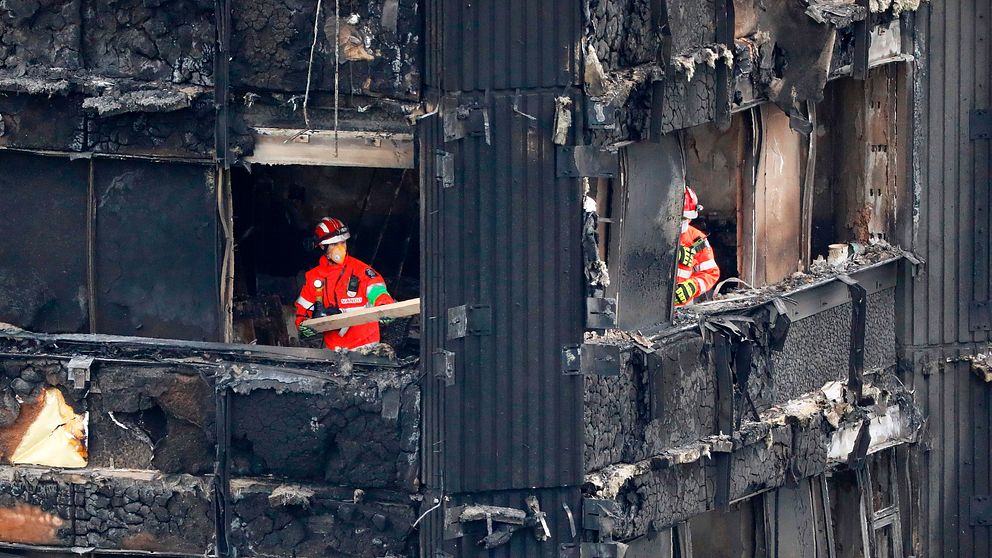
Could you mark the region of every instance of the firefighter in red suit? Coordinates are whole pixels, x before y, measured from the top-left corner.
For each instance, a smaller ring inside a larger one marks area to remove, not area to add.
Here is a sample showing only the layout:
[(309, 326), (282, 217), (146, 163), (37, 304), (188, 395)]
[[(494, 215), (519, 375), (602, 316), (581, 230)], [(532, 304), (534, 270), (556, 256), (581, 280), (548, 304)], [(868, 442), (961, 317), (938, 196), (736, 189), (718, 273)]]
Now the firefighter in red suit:
[(677, 275), (674, 299), (675, 306), (684, 306), (713, 288), (719, 279), (720, 272), (714, 257), (714, 253), (704, 233), (689, 224), (691, 219), (695, 219), (702, 208), (694, 191), (686, 185), (684, 192), (684, 204), (679, 247), (677, 251)]
[[(316, 245), (323, 250), (318, 265), (307, 272), (305, 283), (295, 304), (297, 325), (302, 339), (317, 336), (317, 331), (301, 324), (305, 319), (312, 317), (317, 303), (321, 304), (327, 315), (387, 304), (395, 302), (388, 292), (383, 278), (370, 266), (348, 254), (346, 241), (351, 237), (348, 228), (341, 220), (324, 217), (315, 228)], [(323, 339), (325, 346), (330, 349), (353, 349), (380, 342), (380, 331), (378, 321), (324, 332)]]

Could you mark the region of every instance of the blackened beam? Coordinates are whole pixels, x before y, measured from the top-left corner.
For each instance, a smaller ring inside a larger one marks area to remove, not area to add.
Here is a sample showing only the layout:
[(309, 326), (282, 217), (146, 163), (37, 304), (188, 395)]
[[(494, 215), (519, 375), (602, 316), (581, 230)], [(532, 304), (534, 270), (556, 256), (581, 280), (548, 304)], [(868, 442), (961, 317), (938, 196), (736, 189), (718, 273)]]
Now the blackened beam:
[[(716, 69), (715, 114), (714, 122), (721, 131), (729, 128), (731, 123), (731, 114), (733, 91), (733, 70), (725, 64), (718, 64)], [(718, 0), (716, 4), (715, 17), (716, 41), (732, 51), (734, 46), (734, 23), (735, 13), (733, 0)]]
[(852, 317), (850, 335), (850, 347), (848, 381), (849, 388), (854, 392), (856, 401), (860, 402), (863, 395), (863, 379), (864, 373), (867, 295), (867, 290), (851, 277), (843, 275), (837, 278), (847, 285), (850, 293), (852, 308)]
[(230, 125), (228, 101), (230, 70), (230, 29), (231, 19), (230, 8), (227, 0), (215, 0), (216, 33), (214, 59), (214, 104), (216, 113), (215, 130), (215, 146), (217, 162), (225, 169), (230, 168), (231, 162), (229, 136)]
[(217, 437), (214, 487), (215, 495), (214, 509), (215, 513), (216, 545), (216, 554), (218, 558), (225, 558), (231, 555), (230, 543), (231, 535), (230, 488), (231, 474), (230, 457), (231, 435), (231, 418), (230, 389), (218, 387), (216, 395), (216, 427)]
[[(721, 331), (714, 334), (714, 352), (717, 392), (717, 417), (715, 434), (719, 435), (730, 434), (734, 429), (733, 419), (734, 411), (733, 376), (731, 365), (730, 343), (728, 334)], [(715, 499), (714, 504), (717, 509), (725, 511), (729, 510), (731, 486), (731, 469), (732, 457), (730, 452), (719, 452), (714, 457), (717, 470)]]
[(180, 359), (188, 363), (191, 357), (202, 358), (204, 362), (280, 362), (316, 365), (340, 365), (347, 362), (355, 365), (390, 368), (404, 368), (415, 362), (416, 358), (396, 360), (353, 352), (339, 353), (323, 349), (267, 346), (119, 336), (98, 334), (46, 334), (23, 331), (1, 331), (0, 336), (0, 354), (25, 354), (55, 358), (67, 358), (72, 354), (93, 355), (100, 359), (126, 359), (163, 362), (172, 359)]

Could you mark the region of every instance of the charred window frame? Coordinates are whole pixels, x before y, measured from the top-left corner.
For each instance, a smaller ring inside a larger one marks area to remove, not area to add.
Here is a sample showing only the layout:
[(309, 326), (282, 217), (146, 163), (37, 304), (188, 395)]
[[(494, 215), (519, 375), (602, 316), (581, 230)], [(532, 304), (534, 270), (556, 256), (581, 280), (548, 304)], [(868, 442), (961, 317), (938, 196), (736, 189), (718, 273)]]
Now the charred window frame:
[(907, 185), (904, 154), (907, 128), (908, 67), (901, 64), (885, 64), (869, 69), (865, 81), (846, 78), (829, 81), (822, 102), (805, 104), (801, 111), (812, 127), (810, 135), (795, 131), (796, 122), (770, 102), (733, 114), (726, 130), (709, 123), (686, 129), (686, 180), (696, 191), (705, 209), (693, 224), (708, 234), (721, 270), (721, 282), (734, 277), (754, 287), (778, 283), (797, 271), (807, 271), (818, 257), (826, 258), (831, 244), (838, 244), (856, 252), (859, 244), (894, 239), (904, 218)]

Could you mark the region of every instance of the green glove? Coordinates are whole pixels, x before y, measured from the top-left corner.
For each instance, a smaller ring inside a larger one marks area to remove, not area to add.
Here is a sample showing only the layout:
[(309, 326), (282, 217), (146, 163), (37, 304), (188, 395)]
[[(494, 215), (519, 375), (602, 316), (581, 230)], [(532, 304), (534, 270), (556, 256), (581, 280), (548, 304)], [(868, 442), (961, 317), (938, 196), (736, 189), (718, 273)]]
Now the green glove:
[(302, 325), (299, 328), (300, 338), (305, 339), (311, 338), (319, 334), (315, 330), (308, 326)]
[(391, 317), (384, 317), (380, 318), (379, 323), (384, 326), (388, 326), (389, 325), (395, 321), (395, 318)]
[(698, 292), (698, 286), (695, 281), (691, 280), (679, 283), (676, 287), (674, 294), (674, 300), (676, 305), (683, 305), (693, 298)]
[(686, 267), (691, 267), (694, 261), (696, 250), (691, 247), (680, 246), (677, 251), (677, 263)]

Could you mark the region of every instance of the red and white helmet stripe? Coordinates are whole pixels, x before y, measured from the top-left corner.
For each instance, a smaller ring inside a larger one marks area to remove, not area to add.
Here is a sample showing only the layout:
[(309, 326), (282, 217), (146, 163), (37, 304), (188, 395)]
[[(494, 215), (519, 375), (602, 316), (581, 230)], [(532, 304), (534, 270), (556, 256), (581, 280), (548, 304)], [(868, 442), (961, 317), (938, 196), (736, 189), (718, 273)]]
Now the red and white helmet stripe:
[(690, 187), (686, 185), (684, 195), (683, 218), (690, 219), (694, 219), (698, 217), (698, 211), (702, 209), (702, 207), (698, 202), (698, 198), (695, 192)]
[(350, 238), (350, 232), (347, 226), (341, 220), (334, 218), (325, 217), (316, 225), (314, 233), (317, 244), (322, 246), (342, 242)]

